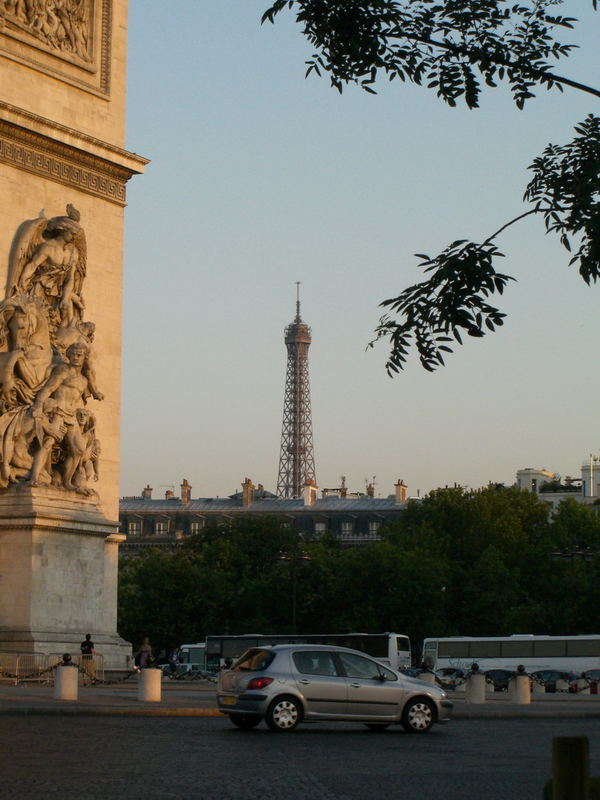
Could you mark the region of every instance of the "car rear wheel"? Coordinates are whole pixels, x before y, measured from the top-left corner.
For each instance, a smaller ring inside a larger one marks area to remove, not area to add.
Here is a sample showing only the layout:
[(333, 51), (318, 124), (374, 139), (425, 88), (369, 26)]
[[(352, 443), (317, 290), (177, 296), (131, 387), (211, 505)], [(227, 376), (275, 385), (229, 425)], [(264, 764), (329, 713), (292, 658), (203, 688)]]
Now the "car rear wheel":
[(377, 732), (381, 732), (388, 728), (390, 724), (369, 723), (365, 723), (365, 726), (371, 731)]
[(229, 717), (232, 723), (242, 730), (249, 730), (257, 726), (261, 722), (261, 717), (256, 715), (236, 714), (231, 714)]
[(404, 710), (402, 718), (402, 724), (405, 730), (409, 733), (424, 733), (428, 731), (432, 725), (435, 719), (435, 712), (431, 702), (424, 698), (418, 698), (408, 702)]
[(268, 708), (265, 719), (268, 726), (272, 731), (281, 732), (285, 732), (293, 730), (301, 720), (302, 716), (302, 710), (299, 702), (292, 697), (281, 697), (274, 700)]

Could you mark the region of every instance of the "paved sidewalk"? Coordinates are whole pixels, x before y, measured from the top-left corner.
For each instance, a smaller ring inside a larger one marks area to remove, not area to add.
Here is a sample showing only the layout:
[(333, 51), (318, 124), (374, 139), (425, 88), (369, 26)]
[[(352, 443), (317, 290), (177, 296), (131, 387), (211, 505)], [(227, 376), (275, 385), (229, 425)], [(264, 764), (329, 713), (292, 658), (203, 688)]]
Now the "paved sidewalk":
[[(61, 715), (151, 716), (186, 716), (223, 717), (216, 708), (215, 684), (207, 681), (189, 682), (176, 682), (164, 680), (162, 684), (162, 699), (160, 703), (142, 702), (137, 699), (137, 678), (133, 677), (126, 681), (114, 685), (80, 686), (78, 701), (62, 701), (53, 699), (53, 687), (34, 683), (16, 686), (5, 683), (0, 684), (0, 715), (30, 714)], [(575, 719), (580, 718), (600, 718), (600, 696), (561, 694), (534, 695), (530, 705), (524, 706), (510, 702), (505, 694), (489, 695), (485, 704), (475, 705), (466, 703), (463, 696), (459, 693), (449, 695), (454, 703), (453, 719), (516, 719), (539, 718)]]
[(453, 719), (507, 719), (546, 718), (567, 719), (600, 718), (600, 696), (582, 695), (576, 695), (567, 693), (545, 694), (532, 695), (532, 702), (528, 705), (521, 705), (511, 702), (506, 694), (499, 693), (495, 695), (487, 695), (485, 704), (469, 704), (458, 694), (449, 694), (450, 699), (454, 702)]
[(78, 701), (65, 701), (53, 699), (53, 686), (34, 683), (15, 686), (4, 683), (0, 684), (0, 715), (21, 714), (56, 714), (63, 715), (76, 714), (99, 715), (166, 716), (221, 716), (216, 707), (215, 684), (207, 681), (189, 682), (176, 682), (164, 680), (162, 684), (162, 698), (160, 702), (142, 702), (137, 699), (137, 676), (124, 682), (110, 685), (79, 686)]

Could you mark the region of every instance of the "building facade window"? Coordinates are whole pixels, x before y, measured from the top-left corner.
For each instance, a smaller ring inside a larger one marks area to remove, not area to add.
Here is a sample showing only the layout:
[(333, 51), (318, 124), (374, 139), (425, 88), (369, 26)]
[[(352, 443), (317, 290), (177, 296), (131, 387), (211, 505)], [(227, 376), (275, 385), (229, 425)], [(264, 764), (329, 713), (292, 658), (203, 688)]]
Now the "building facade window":
[(194, 520), (190, 522), (189, 530), (191, 535), (196, 535), (202, 530), (203, 526), (203, 521)]
[(351, 520), (341, 521), (340, 533), (341, 539), (350, 539), (353, 535), (353, 523)]
[(159, 536), (163, 536), (168, 534), (169, 525), (168, 521), (156, 521), (154, 529), (155, 535)]
[(141, 536), (141, 523), (138, 519), (138, 521), (129, 521), (127, 524), (127, 536)]
[(378, 521), (369, 521), (369, 525), (368, 530), (370, 538), (371, 537), (377, 537), (380, 526), (381, 523)]
[(319, 537), (323, 535), (327, 532), (327, 523), (323, 521), (318, 521), (314, 523), (314, 530), (315, 534)]

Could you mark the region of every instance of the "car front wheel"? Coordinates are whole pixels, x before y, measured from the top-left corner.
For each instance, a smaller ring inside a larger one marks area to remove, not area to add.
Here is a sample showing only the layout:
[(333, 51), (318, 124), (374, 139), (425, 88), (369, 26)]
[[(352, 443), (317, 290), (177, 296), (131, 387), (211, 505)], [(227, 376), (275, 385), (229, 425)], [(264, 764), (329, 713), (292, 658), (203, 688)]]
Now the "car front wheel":
[(435, 716), (434, 708), (429, 700), (422, 698), (409, 701), (404, 710), (402, 720), (402, 724), (405, 730), (409, 733), (424, 733), (428, 731), (434, 722)]
[(239, 728), (245, 730), (249, 730), (257, 726), (261, 720), (261, 716), (240, 714), (231, 714), (230, 717), (231, 722)]
[(301, 707), (297, 700), (291, 697), (282, 697), (274, 700), (269, 707), (265, 718), (267, 726), (273, 731), (280, 732), (285, 732), (293, 730), (301, 720), (302, 714)]

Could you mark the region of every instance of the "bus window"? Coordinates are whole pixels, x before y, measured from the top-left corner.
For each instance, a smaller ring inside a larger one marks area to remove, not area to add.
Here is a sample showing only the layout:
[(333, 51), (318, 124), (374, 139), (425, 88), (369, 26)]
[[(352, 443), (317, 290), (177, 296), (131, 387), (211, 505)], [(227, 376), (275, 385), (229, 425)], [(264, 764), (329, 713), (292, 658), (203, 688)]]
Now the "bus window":
[(399, 653), (410, 652), (410, 641), (408, 637), (404, 636), (397, 636), (397, 652)]
[(223, 639), (221, 643), (221, 654), (222, 658), (237, 658), (243, 654), (248, 649), (252, 647), (256, 647), (259, 639), (250, 637), (243, 637), (239, 639), (233, 637), (229, 639)]
[(516, 640), (514, 641), (505, 641), (501, 643), (502, 657), (507, 658), (519, 659), (532, 658), (533, 656), (533, 641), (522, 641)]
[(425, 641), (423, 645), (422, 656), (422, 662), (426, 664), (431, 669), (435, 669), (437, 658), (438, 644), (437, 640), (431, 640), (429, 641)]
[(566, 655), (566, 643), (564, 639), (562, 640), (542, 640), (534, 642), (534, 657), (562, 657)]
[(469, 644), (469, 658), (474, 659), (491, 658), (500, 656), (500, 642), (480, 641), (471, 641)]
[(340, 645), (364, 652), (374, 658), (388, 658), (388, 637), (384, 635), (355, 636), (349, 635), (347, 642), (340, 642)]
[(579, 657), (584, 656), (596, 656), (600, 655), (600, 641), (589, 639), (582, 639), (580, 640), (567, 640), (567, 656)]
[(469, 641), (458, 641), (454, 642), (446, 641), (439, 641), (438, 646), (438, 657), (443, 658), (467, 658), (469, 653)]
[(221, 656), (221, 641), (218, 639), (207, 637), (206, 642), (206, 652), (207, 656)]

